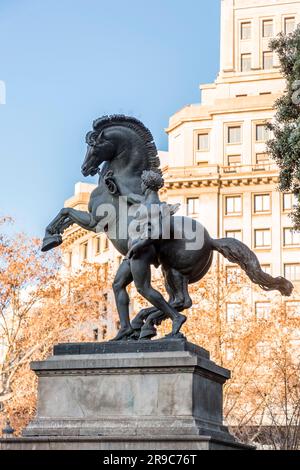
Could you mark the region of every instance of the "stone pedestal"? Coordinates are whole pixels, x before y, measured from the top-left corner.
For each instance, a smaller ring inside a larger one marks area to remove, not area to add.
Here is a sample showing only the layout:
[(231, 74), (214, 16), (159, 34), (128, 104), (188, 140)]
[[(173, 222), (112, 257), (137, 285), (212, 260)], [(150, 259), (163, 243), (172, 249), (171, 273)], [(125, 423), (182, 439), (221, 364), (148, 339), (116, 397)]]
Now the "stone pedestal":
[(37, 416), (24, 431), (22, 439), (10, 439), (9, 443), (0, 443), (0, 448), (33, 448), (42, 449), (49, 448), (92, 449), (175, 449), (241, 449), (245, 447), (235, 441), (223, 425), (222, 408), (222, 386), (230, 375), (229, 371), (218, 366), (210, 360), (208, 352), (183, 340), (159, 340), (155, 341), (96, 343), (58, 345), (54, 349), (54, 355), (45, 361), (31, 363), (31, 367), (38, 376), (38, 403)]

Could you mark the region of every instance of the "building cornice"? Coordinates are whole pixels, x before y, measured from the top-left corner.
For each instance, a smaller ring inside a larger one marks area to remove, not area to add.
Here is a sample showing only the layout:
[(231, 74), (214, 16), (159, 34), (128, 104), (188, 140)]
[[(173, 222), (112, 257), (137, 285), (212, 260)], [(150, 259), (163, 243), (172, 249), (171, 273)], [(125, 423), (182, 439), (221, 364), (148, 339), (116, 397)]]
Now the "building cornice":
[(187, 123), (206, 121), (212, 119), (214, 115), (226, 115), (246, 113), (252, 113), (266, 111), (273, 111), (275, 101), (282, 95), (276, 92), (276, 94), (239, 97), (221, 99), (217, 99), (214, 105), (210, 106), (196, 105), (187, 106), (171, 117), (169, 125), (165, 130), (168, 134), (180, 126)]
[(242, 176), (238, 178), (223, 178), (221, 177), (212, 179), (208, 178), (194, 179), (189, 179), (185, 178), (174, 180), (165, 179), (165, 187), (161, 194), (165, 194), (170, 190), (181, 190), (199, 188), (219, 187), (220, 188), (232, 187), (255, 186), (271, 184), (278, 184), (279, 180), (278, 175), (267, 175), (263, 176)]
[[(267, 73), (263, 73), (259, 70), (257, 71), (253, 70), (250, 74), (237, 73), (236, 71), (228, 72), (221, 72), (216, 81), (215, 80), (215, 85), (229, 84), (242, 83), (258, 82), (274, 80), (283, 80), (283, 76), (282, 76), (281, 72), (275, 70), (271, 72)], [(201, 84), (199, 87), (200, 89), (204, 89)], [(204, 86), (207, 87), (207, 85)]]
[(65, 201), (65, 207), (69, 207), (74, 208), (78, 206), (84, 205), (86, 206), (88, 205), (91, 193), (89, 192), (81, 192), (79, 193), (74, 195), (70, 198)]
[(68, 229), (64, 232), (63, 237), (63, 251), (67, 251), (70, 246), (78, 240), (83, 238), (92, 232), (90, 232), (74, 224)]
[(204, 169), (192, 167), (176, 168), (169, 168), (164, 176), (165, 182), (164, 194), (169, 190), (216, 187), (222, 188), (234, 186), (241, 186), (274, 184), (278, 184), (279, 178), (279, 172), (276, 164), (271, 164), (264, 167), (260, 165), (244, 166), (237, 168), (222, 167), (217, 165)]

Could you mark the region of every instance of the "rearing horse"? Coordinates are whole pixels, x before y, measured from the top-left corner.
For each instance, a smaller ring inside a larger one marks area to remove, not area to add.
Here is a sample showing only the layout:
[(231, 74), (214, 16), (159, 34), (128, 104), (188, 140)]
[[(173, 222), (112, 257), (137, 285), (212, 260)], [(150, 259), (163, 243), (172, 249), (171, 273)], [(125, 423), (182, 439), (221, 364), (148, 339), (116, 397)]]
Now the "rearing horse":
[[(232, 238), (212, 239), (205, 228), (198, 221), (182, 216), (171, 216), (169, 237), (156, 240), (140, 256), (129, 259), (125, 258), (119, 267), (113, 285), (114, 293), (121, 326), (115, 340), (150, 338), (156, 335), (154, 325), (166, 318), (172, 318), (172, 333), (168, 336), (177, 337), (180, 333), (180, 329), (186, 318), (181, 312), (192, 305), (188, 290), (188, 285), (199, 281), (208, 271), (212, 263), (213, 251), (217, 251), (242, 268), (251, 280), (265, 290), (277, 290), (283, 295), (291, 295), (294, 286), (283, 277), (273, 277), (263, 271), (255, 254), (244, 243)], [(119, 237), (121, 223), (124, 223), (124, 214), (119, 203), (120, 199), (132, 193), (142, 195), (141, 176), (146, 169), (160, 172), (157, 151), (151, 132), (137, 119), (121, 115), (112, 115), (97, 119), (93, 124), (93, 131), (88, 133), (86, 137), (88, 147), (82, 170), (84, 176), (99, 174), (98, 186), (91, 194), (87, 212), (64, 207), (47, 227), (42, 250), (47, 251), (62, 243), (62, 234), (66, 228), (75, 223), (87, 230), (96, 232), (101, 231), (105, 232), (117, 250), (124, 256), (128, 253), (128, 231)], [(126, 288), (133, 281), (138, 291), (153, 307), (142, 310), (130, 323), (129, 312), (129, 298)], [(161, 266), (166, 288), (169, 295), (168, 302), (151, 284), (151, 265)], [(195, 233), (202, 233), (201, 244), (188, 249), (188, 244), (195, 240)], [(108, 219), (98, 208), (110, 206), (114, 209), (108, 223)], [(127, 230), (134, 217), (126, 213), (126, 224)]]

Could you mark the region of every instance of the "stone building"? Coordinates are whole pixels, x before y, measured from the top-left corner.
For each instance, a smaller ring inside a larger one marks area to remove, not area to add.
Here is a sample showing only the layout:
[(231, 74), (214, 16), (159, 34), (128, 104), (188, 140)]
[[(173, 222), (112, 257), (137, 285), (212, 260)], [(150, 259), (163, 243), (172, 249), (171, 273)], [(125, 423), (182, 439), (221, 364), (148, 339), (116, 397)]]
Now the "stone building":
[[(278, 181), (278, 167), (269, 159), (266, 149), (266, 141), (269, 136), (265, 125), (274, 115), (273, 105), (284, 89), (284, 81), (280, 73), (278, 59), (269, 49), (269, 40), (280, 32), (290, 33), (300, 21), (300, 0), (221, 0), (221, 46), (220, 71), (215, 83), (201, 85), (201, 102), (187, 106), (171, 116), (167, 130), (169, 145), (168, 152), (159, 152), (166, 182), (162, 197), (170, 203), (178, 202), (182, 204), (181, 211), (199, 220), (206, 226), (212, 237), (219, 238), (227, 236), (240, 239), (256, 252), (264, 270), (275, 276), (283, 275), (295, 283), (296, 289), (293, 298), (283, 300), (288, 315), (300, 317), (300, 294), (297, 286), (300, 279), (300, 234), (292, 232), (289, 214), (293, 204), (292, 194), (281, 194), (276, 189)], [(76, 226), (72, 226), (66, 233), (64, 245), (66, 264), (76, 269), (85, 260), (106, 263), (111, 261), (118, 266), (120, 257), (103, 237), (88, 233)], [(85, 210), (93, 185), (78, 183), (75, 188), (75, 193), (64, 205)], [(267, 316), (271, 308), (271, 299), (275, 296), (257, 295), (253, 291), (249, 299), (257, 316)], [(238, 315), (240, 305), (233, 300), (227, 304), (228, 319)], [(105, 328), (114, 329), (116, 319), (109, 319)], [(236, 268), (225, 261), (228, 270)], [(110, 290), (107, 298), (110, 303), (111, 297)]]

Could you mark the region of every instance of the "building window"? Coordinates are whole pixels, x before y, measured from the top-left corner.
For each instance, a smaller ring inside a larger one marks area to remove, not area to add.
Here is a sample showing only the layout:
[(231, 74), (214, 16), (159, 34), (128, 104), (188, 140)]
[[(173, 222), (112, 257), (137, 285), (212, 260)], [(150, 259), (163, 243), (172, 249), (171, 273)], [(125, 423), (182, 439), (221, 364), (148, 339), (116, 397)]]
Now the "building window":
[(237, 240), (242, 241), (242, 231), (240, 230), (229, 230), (227, 231), (226, 232), (226, 237), (229, 238), (233, 238)]
[(104, 242), (104, 250), (108, 250), (109, 246), (109, 241), (107, 237), (105, 235)]
[(296, 263), (292, 264), (285, 264), (284, 267), (284, 277), (289, 280), (292, 281), (299, 281), (300, 279), (300, 265), (299, 263)]
[(262, 264), (261, 267), (262, 271), (266, 273), (267, 274), (271, 275), (272, 274), (271, 269), (271, 265), (269, 264)]
[(271, 208), (270, 199), (271, 201), (270, 194), (265, 194), (259, 195), (261, 194), (257, 194), (255, 195), (254, 196), (254, 212), (256, 213), (260, 213), (269, 212)]
[(241, 155), (228, 155), (227, 160), (227, 162), (228, 166), (232, 166), (233, 167), (241, 165)]
[(101, 245), (101, 240), (100, 236), (99, 236), (95, 238), (95, 253), (96, 255), (100, 253)]
[(107, 282), (108, 278), (108, 264), (107, 262), (102, 264), (102, 273), (104, 282)]
[(194, 215), (199, 214), (199, 198), (188, 198), (187, 201), (187, 215)]
[(300, 232), (294, 231), (293, 228), (284, 228), (284, 246), (295, 246), (300, 245)]
[(289, 17), (291, 18), (285, 18), (284, 23), (284, 30), (285, 34), (289, 34), (293, 32), (295, 28), (295, 18), (293, 17)]
[(227, 196), (225, 199), (226, 215), (241, 214), (242, 210), (242, 200), (241, 196)]
[(227, 360), (228, 361), (232, 361), (234, 357), (234, 353), (235, 351), (234, 347), (230, 347), (226, 345), (224, 349), (224, 353)]
[(72, 266), (72, 259), (73, 255), (72, 251), (69, 251), (66, 256), (66, 263), (67, 267), (71, 268)]
[(263, 37), (265, 38), (269, 38), (273, 37), (273, 20), (264, 20), (263, 23), (263, 29), (262, 27)]
[(238, 282), (241, 275), (241, 268), (238, 266), (226, 266), (226, 284), (235, 283), (237, 283)]
[(271, 307), (271, 306), (270, 302), (256, 302), (255, 305), (255, 315), (257, 320), (266, 320), (270, 319)]
[(208, 151), (209, 149), (209, 134), (207, 133), (200, 133), (199, 135), (198, 133), (197, 150), (200, 151)]
[(98, 341), (99, 335), (99, 330), (100, 329), (97, 328), (93, 329), (93, 337), (94, 341)]
[(255, 244), (255, 248), (267, 248), (271, 246), (271, 230), (269, 229), (256, 229), (254, 232)]
[(241, 126), (231, 126), (227, 128), (229, 129), (228, 130), (227, 143), (230, 144), (240, 144), (241, 142)]
[(273, 68), (273, 53), (271, 52), (263, 52), (263, 69), (265, 70), (269, 70)]
[(292, 193), (285, 193), (287, 194), (283, 194), (283, 210), (285, 211), (289, 211), (293, 209), (294, 209), (295, 206), (297, 206), (297, 200), (296, 196)]
[(241, 39), (244, 40), (250, 40), (251, 38), (251, 22), (244, 22), (242, 23), (241, 24)]
[(286, 314), (288, 318), (299, 318), (300, 316), (300, 301), (287, 301), (285, 304), (286, 310)]
[(88, 256), (88, 242), (86, 242), (81, 244), (81, 260), (83, 261), (87, 260)]
[(227, 303), (226, 306), (226, 318), (228, 322), (237, 320), (240, 317), (241, 313), (241, 304), (237, 303)]
[(269, 154), (267, 153), (257, 153), (256, 156), (256, 164), (261, 165), (265, 165), (263, 164), (269, 163)]
[(107, 316), (107, 309), (108, 299), (108, 295), (109, 294), (105, 293), (103, 295), (103, 304), (102, 313), (104, 318), (108, 317)]
[(270, 139), (270, 130), (268, 129), (266, 124), (257, 124), (256, 127), (256, 142), (265, 142)]
[(105, 339), (107, 334), (107, 326), (105, 323), (102, 327), (102, 338)]
[(241, 57), (241, 71), (243, 72), (247, 72), (251, 71), (251, 54), (242, 54)]

